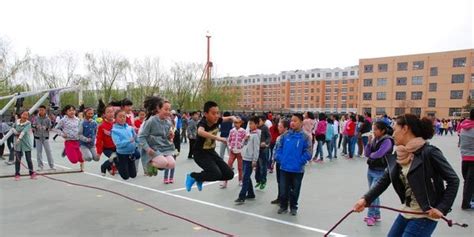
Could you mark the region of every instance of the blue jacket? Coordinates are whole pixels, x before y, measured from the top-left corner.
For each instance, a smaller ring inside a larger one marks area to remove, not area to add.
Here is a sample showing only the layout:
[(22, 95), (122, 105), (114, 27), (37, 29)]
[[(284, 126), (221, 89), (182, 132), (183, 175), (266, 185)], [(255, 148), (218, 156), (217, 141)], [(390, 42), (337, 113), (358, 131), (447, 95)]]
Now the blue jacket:
[(280, 137), (280, 144), (277, 149), (276, 156), (280, 164), (280, 169), (287, 172), (302, 173), (304, 172), (304, 166), (311, 158), (311, 149), (312, 143), (310, 137), (305, 133), (301, 130), (299, 131), (289, 130), (288, 132)]
[[(115, 125), (114, 123), (111, 133), (113, 142), (115, 143), (117, 153), (122, 154), (134, 154), (137, 146), (137, 137), (133, 128), (128, 125), (129, 124), (121, 125), (116, 123)], [(134, 138), (134, 142), (130, 142), (132, 138)]]
[[(89, 120), (81, 120), (79, 127), (79, 136), (80, 144), (89, 148), (90, 148), (94, 147), (96, 139), (97, 129), (98, 126), (95, 120), (87, 121)], [(90, 142), (88, 142), (88, 139), (90, 139)]]

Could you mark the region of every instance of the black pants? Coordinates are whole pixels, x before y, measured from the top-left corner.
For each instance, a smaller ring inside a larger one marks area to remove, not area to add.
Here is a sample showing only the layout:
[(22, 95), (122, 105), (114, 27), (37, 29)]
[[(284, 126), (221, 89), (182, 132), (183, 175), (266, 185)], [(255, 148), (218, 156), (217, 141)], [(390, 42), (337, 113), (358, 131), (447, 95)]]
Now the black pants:
[[(20, 164), (23, 152), (19, 151), (15, 151), (16, 156), (15, 167), (15, 175), (20, 175)], [(31, 158), (31, 151), (24, 151), (27, 163), (28, 169), (29, 169), (29, 173), (31, 176), (34, 172), (33, 171), (33, 164)]]
[(278, 201), (279, 199), (281, 194), (280, 187), (280, 172), (281, 174), (280, 167), (280, 163), (278, 162), (274, 163), (276, 164), (276, 176), (278, 189), (277, 196)]
[(474, 162), (472, 161), (462, 161), (462, 174), (464, 181), (463, 192), (462, 207), (464, 208), (468, 208), (472, 199), (474, 192)]
[(12, 134), (7, 140), (7, 146), (9, 150), (9, 152), (10, 152), (8, 161), (11, 162), (13, 162), (15, 160), (15, 156), (14, 145), (13, 146), (14, 141), (14, 137)]
[(280, 173), (280, 184), (279, 182), (280, 190), (280, 208), (284, 209), (288, 209), (288, 201), (290, 204), (290, 210), (298, 210), (298, 202), (300, 191), (301, 186), (304, 173), (300, 173), (288, 172), (281, 170)]
[[(5, 143), (4, 143), (0, 145), (0, 157), (2, 157), (4, 153)], [(0, 141), (3, 137), (3, 133), (0, 132)]]
[(233, 179), (234, 173), (230, 167), (220, 157), (213, 149), (211, 150), (197, 151), (195, 154), (194, 160), (198, 166), (200, 166), (203, 170), (202, 172), (198, 173), (195, 172), (191, 173), (191, 178), (192, 177), (197, 181), (215, 181), (219, 180), (223, 181)]
[(135, 163), (135, 158), (136, 160), (135, 154), (121, 154), (117, 153), (118, 165), (118, 171), (121, 177), (125, 180), (129, 179), (130, 178), (135, 178), (137, 174)]
[(178, 152), (180, 152), (181, 142), (180, 135), (180, 131), (178, 128), (175, 132), (175, 135), (173, 141), (175, 148), (176, 150), (177, 148)]
[(195, 147), (196, 139), (189, 139), (189, 149), (188, 158), (193, 158), (194, 156), (194, 151)]

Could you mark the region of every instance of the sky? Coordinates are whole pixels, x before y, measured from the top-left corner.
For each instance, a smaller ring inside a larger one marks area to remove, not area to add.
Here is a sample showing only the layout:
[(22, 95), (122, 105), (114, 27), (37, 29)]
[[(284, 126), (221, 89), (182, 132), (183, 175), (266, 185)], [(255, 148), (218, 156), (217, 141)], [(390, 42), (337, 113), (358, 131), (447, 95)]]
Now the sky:
[(189, 62), (206, 63), (206, 31), (211, 34), (211, 58), (217, 76), (234, 76), (267, 73), (276, 73), (287, 70), (343, 67), (357, 65), (360, 58), (380, 57), (473, 48), (473, 5), (471, 0), (386, 0), (350, 0), (314, 1), (294, 0), (283, 1), (245, 0), (234, 1), (218, 0), (175, 0), (171, 1), (123, 0), (61, 0), (0, 0), (0, 36), (9, 40), (14, 50), (20, 54), (28, 48), (36, 55), (52, 56), (68, 50), (80, 55), (89, 52), (99, 53), (103, 51), (110, 51), (128, 58), (159, 57), (166, 68), (177, 62)]

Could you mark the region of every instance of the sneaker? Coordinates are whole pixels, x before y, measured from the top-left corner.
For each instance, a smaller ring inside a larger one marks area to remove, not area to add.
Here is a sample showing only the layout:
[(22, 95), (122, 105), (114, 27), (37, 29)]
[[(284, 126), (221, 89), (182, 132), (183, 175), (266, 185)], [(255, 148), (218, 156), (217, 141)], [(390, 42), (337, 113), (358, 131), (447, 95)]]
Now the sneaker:
[(256, 182), (258, 183), (255, 185), (255, 188), (259, 188), (261, 184), (261, 183)]
[(106, 173), (101, 173), (101, 175), (105, 177), (106, 175)]
[(203, 186), (203, 182), (201, 181), (196, 181), (196, 185), (198, 189), (198, 191), (202, 191)]
[(16, 181), (20, 181), (20, 175), (16, 175), (14, 180)]
[(174, 179), (172, 178), (171, 178), (167, 180), (170, 182), (168, 183), (173, 184), (174, 183)]
[(8, 165), (13, 165), (14, 163), (14, 161), (5, 161), (5, 164)]
[(245, 199), (237, 198), (234, 202), (238, 205), (244, 204), (245, 203)]
[(53, 167), (52, 167), (48, 170), (51, 171), (55, 171), (57, 170)]
[(288, 209), (287, 208), (283, 209), (285, 208), (281, 208), (276, 212), (279, 214), (283, 214), (288, 212)]
[(368, 217), (366, 221), (367, 225), (368, 226), (374, 226), (376, 221), (373, 217), (369, 217), (369, 219)]
[(114, 151), (109, 157), (109, 159), (108, 157), (109, 162), (113, 163), (113, 162), (116, 157), (116, 153)]
[(260, 190), (262, 190), (266, 187), (266, 183), (264, 183), (260, 184), (260, 188), (259, 186)]
[(165, 178), (163, 182), (165, 184), (169, 184), (170, 182), (168, 181), (170, 180)]
[(271, 200), (271, 204), (280, 204), (280, 202), (278, 198), (272, 201)]
[(82, 173), (84, 170), (84, 163), (80, 163), (80, 169)]
[(292, 216), (296, 216), (297, 214), (297, 210), (296, 209), (292, 209), (291, 208), (290, 213)]
[(32, 173), (34, 174), (31, 174), (30, 179), (36, 180), (37, 178), (37, 177), (36, 173)]
[(196, 181), (194, 178), (192, 178), (190, 174), (187, 174), (185, 181), (185, 186), (187, 191), (190, 192), (193, 185)]

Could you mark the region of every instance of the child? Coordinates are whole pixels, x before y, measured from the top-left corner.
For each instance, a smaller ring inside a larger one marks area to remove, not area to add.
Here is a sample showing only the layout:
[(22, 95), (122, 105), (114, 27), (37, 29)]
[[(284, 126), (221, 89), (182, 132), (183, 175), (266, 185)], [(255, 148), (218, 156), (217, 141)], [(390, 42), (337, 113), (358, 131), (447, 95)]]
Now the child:
[(40, 171), (43, 170), (42, 151), (44, 147), (46, 155), (51, 170), (54, 170), (54, 163), (49, 142), (49, 132), (51, 128), (51, 121), (46, 113), (46, 107), (42, 104), (39, 108), (38, 116), (32, 125), (34, 133), (34, 138), (36, 142), (38, 168)]
[[(289, 128), (290, 124), (288, 120), (286, 120), (282, 119), (278, 124), (278, 130), (279, 134), (281, 134), (276, 140), (275, 146), (274, 149), (274, 156), (276, 167), (276, 176), (277, 180), (278, 188), (277, 198), (275, 200), (271, 201), (271, 204), (280, 204), (280, 200), (279, 198), (281, 194), (280, 185), (279, 187), (280, 181), (280, 168), (281, 166), (276, 154), (276, 150), (281, 146), (281, 137), (285, 135), (287, 132)], [(308, 136), (310, 136), (309, 133)]]
[(96, 152), (95, 143), (97, 131), (98, 126), (96, 122), (93, 118), (94, 114), (94, 110), (91, 108), (86, 108), (84, 111), (85, 119), (80, 121), (79, 129), (80, 149), (84, 160), (89, 162), (92, 160), (99, 161), (99, 157)]
[(118, 162), (118, 170), (121, 177), (125, 180), (136, 177), (137, 173), (135, 165), (135, 160), (139, 158), (140, 156), (137, 149), (137, 137), (134, 129), (126, 123), (127, 118), (127, 114), (124, 110), (120, 110), (115, 113), (115, 120), (116, 122), (113, 126), (111, 133), (112, 139), (116, 147), (117, 156)]
[(121, 109), (125, 112), (126, 116), (126, 123), (130, 126), (135, 129), (135, 120), (133, 110), (132, 112), (133, 106), (133, 102), (130, 100), (126, 98), (121, 101)]
[(175, 167), (175, 161), (173, 157), (175, 153), (175, 147), (173, 143), (174, 133), (172, 129), (172, 124), (170, 120), (170, 110), (171, 106), (170, 102), (156, 96), (146, 97), (144, 105), (147, 111), (147, 118), (140, 131), (138, 138), (139, 144), (142, 150), (142, 157), (144, 163), (147, 164), (147, 172), (149, 176), (157, 174), (156, 168), (161, 169), (171, 169)]
[(60, 121), (55, 128), (58, 134), (60, 134), (65, 140), (65, 154), (68, 158), (71, 163), (75, 164), (79, 162), (81, 171), (83, 171), (84, 167), (84, 162), (80, 148), (79, 137), (78, 132), (79, 134), (79, 119), (75, 116), (76, 110), (74, 106), (70, 105), (66, 105), (61, 112), (65, 115)]
[(198, 135), (196, 141), (194, 159), (197, 165), (201, 167), (203, 171), (199, 173), (194, 172), (187, 175), (185, 185), (188, 192), (190, 191), (193, 184), (196, 183), (198, 190), (201, 191), (203, 182), (206, 181), (229, 180), (233, 178), (234, 174), (227, 164), (220, 157), (215, 150), (215, 140), (226, 143), (226, 139), (218, 136), (219, 126), (223, 121), (235, 120), (234, 116), (220, 118), (218, 104), (212, 101), (207, 101), (204, 105), (204, 116), (198, 124)]
[(111, 175), (115, 175), (116, 169), (114, 162), (116, 156), (115, 151), (116, 153), (116, 147), (112, 139), (111, 135), (111, 131), (113, 127), (114, 121), (114, 108), (112, 105), (108, 105), (105, 109), (105, 114), (103, 115), (104, 119), (98, 128), (96, 140), (96, 150), (99, 157), (103, 154), (110, 159), (107, 159), (101, 166), (101, 172), (104, 177), (107, 170)]
[(265, 125), (266, 117), (267, 116), (262, 116), (258, 118), (260, 119), (260, 121), (257, 125), (259, 130), (261, 130), (260, 149), (260, 153), (257, 165), (255, 174), (255, 178), (257, 183), (255, 187), (255, 188), (259, 188), (262, 190), (265, 188), (267, 179), (266, 180), (267, 172), (267, 164), (269, 155), (268, 155), (270, 143), (271, 141), (271, 136), (269, 130), (269, 128)]
[(332, 142), (334, 135), (333, 121), (332, 119), (328, 117), (326, 120), (327, 120), (326, 132), (325, 136), (325, 140), (328, 152), (328, 155), (327, 157), (331, 162), (333, 157), (332, 150), (333, 152)]
[(256, 167), (260, 152), (260, 143), (261, 131), (257, 128), (257, 124), (259, 124), (259, 118), (254, 116), (250, 119), (248, 124), (250, 131), (250, 133), (246, 141), (242, 151), (243, 167), (244, 172), (243, 179), (243, 184), (238, 198), (235, 200), (236, 204), (243, 204), (245, 201), (245, 199), (255, 199), (255, 194), (252, 185), (251, 177), (252, 169)]
[(304, 173), (304, 166), (311, 158), (311, 141), (308, 135), (302, 131), (303, 116), (297, 112), (291, 117), (290, 130), (285, 135), (280, 138), (281, 146), (277, 149), (276, 154), (277, 158), (280, 163), (280, 189), (281, 193), (280, 198), (280, 209), (278, 210), (278, 214), (286, 213), (288, 210), (288, 200), (290, 203), (291, 215), (295, 216), (297, 214), (299, 194)]
[(195, 111), (191, 113), (191, 118), (188, 122), (187, 133), (189, 141), (189, 148), (188, 159), (192, 159), (194, 156), (195, 145), (197, 136), (197, 125), (199, 121), (199, 113)]
[(138, 131), (141, 126), (145, 120), (146, 114), (147, 113), (143, 110), (140, 110), (138, 114), (138, 119), (135, 120), (134, 125), (136, 129), (137, 134), (138, 132)]
[(15, 136), (14, 145), (15, 152), (16, 156), (15, 167), (15, 180), (18, 181), (20, 180), (20, 164), (23, 153), (24, 153), (26, 158), (30, 176), (31, 179), (37, 179), (36, 174), (33, 170), (33, 166), (31, 158), (31, 153), (32, 147), (30, 134), (31, 128), (31, 124), (28, 120), (29, 116), (29, 111), (23, 111), (20, 115), (20, 119), (18, 119), (12, 128)]
[[(229, 148), (229, 157), (228, 164), (231, 169), (235, 160), (237, 160), (239, 185), (242, 186), (242, 182), (243, 172), (242, 173), (243, 166), (243, 162), (241, 153), (247, 133), (246, 133), (245, 129), (241, 128), (242, 123), (242, 119), (240, 117), (236, 117), (236, 121), (234, 123), (234, 128), (232, 128), (229, 134), (228, 140)], [(223, 181), (222, 188), (227, 188), (227, 181)]]

